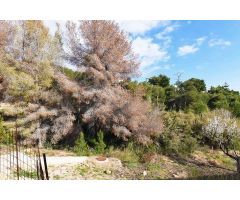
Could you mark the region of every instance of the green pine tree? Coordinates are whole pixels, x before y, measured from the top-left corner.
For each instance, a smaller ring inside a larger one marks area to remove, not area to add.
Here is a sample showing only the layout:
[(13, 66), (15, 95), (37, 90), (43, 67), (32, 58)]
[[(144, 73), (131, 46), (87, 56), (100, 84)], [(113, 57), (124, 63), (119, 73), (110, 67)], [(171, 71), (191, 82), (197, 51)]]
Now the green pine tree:
[(90, 151), (89, 153), (89, 147), (86, 141), (85, 142), (84, 133), (82, 132), (80, 132), (79, 136), (75, 142), (75, 144), (74, 149), (73, 149), (76, 154), (80, 156), (85, 156), (89, 155)]

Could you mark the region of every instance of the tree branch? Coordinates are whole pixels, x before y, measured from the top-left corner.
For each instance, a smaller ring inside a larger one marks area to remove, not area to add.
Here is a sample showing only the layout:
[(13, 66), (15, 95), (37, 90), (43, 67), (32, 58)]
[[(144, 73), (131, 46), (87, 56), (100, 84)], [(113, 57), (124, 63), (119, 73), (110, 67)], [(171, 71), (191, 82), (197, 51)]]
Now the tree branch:
[(234, 156), (229, 153), (228, 149), (225, 150), (222, 146), (221, 144), (220, 147), (221, 151), (222, 150), (224, 154), (235, 160), (237, 160), (237, 157)]

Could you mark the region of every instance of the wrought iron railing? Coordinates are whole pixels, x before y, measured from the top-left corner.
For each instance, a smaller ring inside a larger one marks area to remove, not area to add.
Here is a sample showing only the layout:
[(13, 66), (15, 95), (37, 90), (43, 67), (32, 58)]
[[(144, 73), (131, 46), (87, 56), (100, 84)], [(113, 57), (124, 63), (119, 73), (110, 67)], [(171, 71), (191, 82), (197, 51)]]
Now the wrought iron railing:
[(34, 144), (30, 143), (25, 139), (23, 139), (19, 133), (17, 127), (16, 123), (16, 128), (14, 132), (8, 132), (1, 136), (0, 141), (0, 179), (9, 180), (48, 180), (49, 178), (47, 165), (46, 154), (41, 154), (37, 140)]

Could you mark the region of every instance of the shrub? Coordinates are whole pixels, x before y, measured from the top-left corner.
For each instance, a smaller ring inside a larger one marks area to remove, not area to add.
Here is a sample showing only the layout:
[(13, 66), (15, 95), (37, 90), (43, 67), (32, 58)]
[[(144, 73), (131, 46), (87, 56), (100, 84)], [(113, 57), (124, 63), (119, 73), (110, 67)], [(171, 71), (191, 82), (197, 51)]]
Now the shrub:
[(45, 63), (41, 63), (36, 66), (36, 67), (38, 71), (37, 77), (37, 81), (39, 86), (45, 88), (50, 88), (52, 86), (54, 73), (53, 67), (48, 63), (47, 62)]
[(83, 132), (82, 132), (78, 135), (80, 136), (76, 139), (74, 149), (73, 149), (76, 154), (80, 156), (82, 156), (85, 155), (83, 156), (89, 155), (90, 151), (89, 153), (89, 148), (87, 142), (85, 140)]
[(0, 116), (0, 144), (8, 144), (12, 142), (12, 136), (11, 138), (8, 130), (3, 124), (3, 119), (1, 115)]
[(187, 137), (184, 137), (179, 146), (179, 150), (178, 148), (179, 153), (184, 154), (188, 154), (192, 153), (196, 150), (197, 146), (197, 140), (194, 138), (190, 136), (185, 136)]
[(165, 128), (164, 133), (160, 135), (159, 140), (160, 146), (163, 153), (172, 154), (170, 153), (181, 154), (186, 154), (191, 153), (196, 149), (197, 145), (197, 140), (195, 136), (199, 130), (197, 127), (199, 119), (199, 116), (194, 115), (193, 113), (173, 112), (169, 112), (164, 115), (164, 120)]
[(18, 71), (15, 67), (11, 67), (5, 64), (1, 63), (0, 64), (0, 74), (4, 75), (8, 83), (7, 91), (6, 92), (9, 96), (25, 100), (27, 100), (30, 98), (30, 94), (31, 94), (33, 90), (36, 90), (36, 86), (34, 83), (34, 79), (28, 74), (21, 71)]
[(104, 141), (104, 135), (103, 131), (99, 131), (97, 134), (97, 139), (94, 141), (95, 151), (97, 154), (101, 154), (104, 153), (106, 146), (105, 142)]
[(233, 108), (233, 113), (236, 117), (240, 117), (240, 101), (239, 103), (238, 101), (234, 103)]
[(207, 104), (206, 104), (201, 101), (198, 101), (194, 103), (190, 106), (190, 109), (194, 111), (195, 114), (200, 114), (207, 111), (208, 109)]
[(84, 77), (85, 75), (83, 73), (76, 71), (73, 70), (65, 67), (61, 67), (60, 71), (61, 70), (70, 80), (75, 80), (79, 81), (84, 79), (86, 77)]
[(129, 143), (127, 147), (120, 149), (121, 148), (115, 149), (112, 147), (109, 148), (107, 154), (108, 156), (115, 157), (121, 160), (121, 162), (129, 167), (133, 167), (137, 165), (138, 165), (140, 159), (137, 153), (136, 154), (136, 149), (133, 144), (134, 143)]

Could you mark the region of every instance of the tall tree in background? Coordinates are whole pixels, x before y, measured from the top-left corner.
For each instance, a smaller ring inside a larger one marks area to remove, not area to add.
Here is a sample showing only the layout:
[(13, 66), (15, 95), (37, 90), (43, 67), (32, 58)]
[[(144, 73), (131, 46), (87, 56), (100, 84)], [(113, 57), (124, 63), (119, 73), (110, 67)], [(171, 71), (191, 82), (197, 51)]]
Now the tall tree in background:
[(170, 86), (170, 78), (164, 75), (159, 74), (161, 75), (157, 76), (154, 76), (150, 78), (149, 78), (148, 82), (153, 85), (156, 85), (164, 88)]
[(11, 43), (9, 46), (9, 52), (15, 59), (26, 62), (37, 62), (48, 58), (46, 58), (48, 54), (47, 49), (47, 45), (49, 44), (49, 40), (50, 38), (48, 28), (44, 26), (43, 22), (38, 20), (28, 20), (26, 21), (22, 21), (12, 22), (13, 25), (15, 30), (13, 35), (11, 39)]
[(6, 45), (7, 45), (9, 39), (10, 29), (10, 24), (6, 21), (4, 21), (0, 20), (0, 59), (4, 54)]
[(64, 53), (63, 44), (63, 40), (62, 36), (63, 34), (61, 30), (60, 24), (58, 23), (56, 23), (57, 30), (56, 31), (54, 35), (51, 39), (51, 41), (49, 45), (49, 60), (51, 60), (53, 64), (58, 65), (56, 66), (61, 66), (63, 61)]

